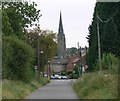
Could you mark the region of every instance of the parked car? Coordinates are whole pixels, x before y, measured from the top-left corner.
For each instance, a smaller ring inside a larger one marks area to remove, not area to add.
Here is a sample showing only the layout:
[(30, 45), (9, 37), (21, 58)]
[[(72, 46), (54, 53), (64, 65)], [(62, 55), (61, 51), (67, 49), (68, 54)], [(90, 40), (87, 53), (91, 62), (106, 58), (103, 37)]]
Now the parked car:
[(67, 76), (61, 76), (61, 79), (67, 79)]
[(44, 77), (47, 77), (47, 74), (44, 74)]
[(60, 76), (59, 74), (58, 79), (61, 79), (61, 75)]
[(52, 74), (51, 79), (55, 79), (55, 75), (54, 77)]
[(59, 75), (55, 74), (54, 76), (57, 80), (59, 76)]

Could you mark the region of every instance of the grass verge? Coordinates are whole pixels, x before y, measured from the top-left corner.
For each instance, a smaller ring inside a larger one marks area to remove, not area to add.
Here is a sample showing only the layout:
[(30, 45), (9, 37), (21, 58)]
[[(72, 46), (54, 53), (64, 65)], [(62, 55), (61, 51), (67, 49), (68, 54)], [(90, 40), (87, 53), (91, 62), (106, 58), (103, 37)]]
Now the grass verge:
[(34, 79), (27, 83), (23, 81), (19, 81), (5, 80), (2, 81), (2, 99), (22, 99), (35, 90), (40, 87), (48, 83), (50, 81), (46, 78), (41, 78), (38, 80)]
[(118, 75), (116, 74), (108, 74), (105, 72), (101, 72), (103, 73), (87, 73), (82, 76), (81, 79), (76, 81), (76, 83), (74, 83), (73, 87), (75, 91), (80, 99), (117, 99), (118, 97)]
[(0, 80), (0, 101), (2, 100), (2, 82)]

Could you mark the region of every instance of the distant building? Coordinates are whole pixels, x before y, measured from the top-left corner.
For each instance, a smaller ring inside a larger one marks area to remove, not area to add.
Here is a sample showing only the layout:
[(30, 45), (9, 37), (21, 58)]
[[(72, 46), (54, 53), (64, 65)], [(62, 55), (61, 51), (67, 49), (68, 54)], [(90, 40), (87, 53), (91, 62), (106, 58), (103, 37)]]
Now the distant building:
[[(81, 48), (81, 53), (80, 53), (79, 53), (76, 55), (67, 56), (67, 60), (68, 62), (66, 67), (66, 71), (69, 76), (72, 72), (73, 72), (75, 63), (79, 68), (80, 71), (80, 64), (82, 64), (82, 67), (87, 67), (86, 62), (86, 55), (87, 51), (86, 48)], [(81, 54), (81, 58), (80, 55), (80, 54)]]
[(68, 63), (66, 67), (66, 71), (68, 74), (73, 72), (74, 66), (74, 64), (79, 64), (80, 62), (79, 63), (80, 60), (78, 55), (74, 55), (76, 56), (68, 56), (67, 59)]
[(66, 53), (65, 55), (66, 47), (66, 43), (65, 36), (62, 23), (62, 16), (60, 11), (60, 15), (59, 26), (57, 38), (59, 40), (57, 41), (58, 45), (58, 58), (62, 59), (65, 58), (66, 58)]
[(59, 25), (57, 38), (58, 50), (58, 54), (51, 62), (51, 70), (54, 72), (59, 72), (67, 70), (66, 69), (67, 62), (66, 55), (66, 41), (64, 32), (63, 28), (62, 19), (62, 15), (60, 11), (60, 14)]

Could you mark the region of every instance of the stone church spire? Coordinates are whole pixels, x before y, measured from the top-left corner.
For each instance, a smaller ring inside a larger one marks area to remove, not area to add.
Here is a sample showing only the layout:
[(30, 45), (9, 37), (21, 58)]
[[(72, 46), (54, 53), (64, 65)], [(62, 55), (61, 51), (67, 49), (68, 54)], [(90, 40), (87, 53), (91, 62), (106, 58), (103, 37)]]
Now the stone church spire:
[(60, 16), (59, 21), (58, 25), (59, 23), (57, 38), (58, 50), (57, 55), (51, 62), (51, 68), (54, 72), (58, 73), (59, 72), (67, 70), (66, 69), (67, 62), (66, 55), (66, 41), (64, 32), (63, 28), (62, 19), (62, 15), (60, 11)]
[(58, 57), (61, 59), (65, 58), (66, 44), (65, 35), (63, 30), (62, 19), (62, 15), (60, 11), (60, 14), (59, 25), (57, 38), (58, 40)]
[(60, 11), (60, 16), (59, 25), (58, 34), (64, 34), (63, 26), (62, 21), (62, 15)]

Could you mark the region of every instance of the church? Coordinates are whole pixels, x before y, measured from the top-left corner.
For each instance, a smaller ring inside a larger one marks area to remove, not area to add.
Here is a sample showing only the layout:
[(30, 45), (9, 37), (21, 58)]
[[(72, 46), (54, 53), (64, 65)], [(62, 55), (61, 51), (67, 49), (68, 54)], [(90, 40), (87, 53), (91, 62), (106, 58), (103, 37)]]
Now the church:
[(66, 55), (66, 41), (63, 27), (62, 20), (62, 15), (60, 11), (59, 27), (58, 30), (57, 38), (58, 50), (58, 54), (51, 62), (51, 66), (50, 67), (52, 72), (57, 73), (58, 73), (62, 71), (66, 71), (67, 60)]

